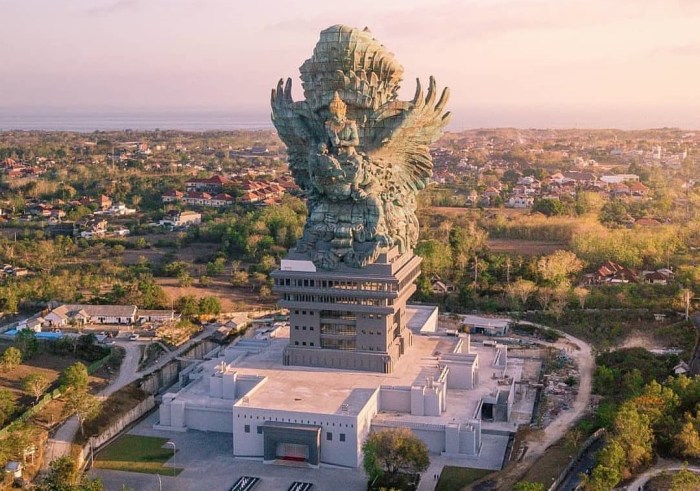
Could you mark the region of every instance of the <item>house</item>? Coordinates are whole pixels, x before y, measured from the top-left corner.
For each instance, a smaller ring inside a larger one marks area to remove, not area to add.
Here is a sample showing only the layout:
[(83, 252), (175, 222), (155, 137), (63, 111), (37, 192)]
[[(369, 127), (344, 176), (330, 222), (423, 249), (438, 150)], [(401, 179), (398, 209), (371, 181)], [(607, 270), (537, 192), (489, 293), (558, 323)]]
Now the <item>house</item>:
[(132, 305), (96, 305), (74, 304), (64, 304), (55, 308), (44, 316), (45, 321), (52, 327), (57, 327), (72, 324), (84, 324), (88, 323), (101, 324), (122, 324), (129, 325), (135, 322), (136, 318), (136, 306)]
[(183, 227), (193, 225), (197, 225), (201, 223), (201, 213), (190, 211), (169, 210), (166, 214), (159, 222), (159, 225), (163, 226), (178, 227)]
[(211, 194), (204, 192), (188, 191), (182, 198), (182, 202), (189, 205), (197, 205), (204, 206), (211, 198)]
[(682, 361), (676, 365), (673, 370), (676, 375), (679, 375), (688, 373), (690, 369), (687, 363), (683, 361)]
[(224, 193), (219, 193), (211, 198), (209, 206), (216, 207), (231, 206), (234, 202), (234, 198), (228, 194)]
[(584, 284), (593, 285), (608, 284), (639, 283), (639, 280), (635, 272), (623, 266), (611, 261), (607, 261), (602, 265), (593, 273), (584, 275)]
[(597, 181), (597, 177), (593, 174), (589, 172), (568, 171), (563, 173), (564, 180), (572, 181), (579, 185), (589, 185), (593, 184)]
[(110, 208), (111, 207), (113, 203), (111, 198), (105, 195), (100, 195), (95, 201), (100, 209), (102, 210), (106, 210)]
[(489, 186), (482, 194), (482, 197), (483, 201), (489, 204), (493, 202), (494, 199), (498, 198), (500, 195), (500, 191), (493, 186)]
[(492, 336), (502, 336), (506, 335), (511, 323), (511, 319), (485, 317), (473, 315), (462, 315), (460, 321), (464, 330), (472, 334), (484, 334)]
[(135, 214), (138, 210), (126, 207), (126, 205), (122, 203), (118, 203), (109, 207), (104, 213), (107, 214), (117, 216), (122, 216)]
[(218, 175), (207, 178), (197, 178), (188, 180), (185, 185), (188, 192), (193, 191), (199, 192), (216, 193), (222, 192), (225, 185), (229, 184), (230, 181), (226, 178)]
[(175, 310), (137, 310), (137, 320), (139, 323), (150, 322), (158, 322), (162, 323), (176, 320), (179, 316), (175, 314)]
[(183, 192), (176, 190), (169, 190), (164, 193), (161, 197), (162, 202), (166, 203), (177, 202), (181, 200), (184, 196)]
[(443, 295), (447, 294), (453, 291), (454, 289), (452, 286), (447, 284), (440, 280), (434, 280), (431, 284), (431, 288), (432, 292), (436, 294)]
[(522, 195), (515, 195), (510, 197), (506, 203), (507, 208), (508, 207), (522, 209), (531, 208), (534, 204), (534, 197), (530, 196)]
[(639, 182), (639, 176), (635, 174), (617, 174), (615, 175), (605, 175), (601, 176), (600, 181), (609, 184), (628, 183)]
[(629, 188), (630, 194), (634, 197), (644, 198), (648, 196), (649, 192), (649, 188), (642, 183), (638, 182), (629, 184)]
[(79, 235), (83, 238), (101, 237), (105, 235), (107, 227), (107, 221), (103, 219), (91, 218), (82, 223), (82, 230)]
[(654, 271), (644, 271), (642, 274), (645, 283), (662, 285), (666, 285), (673, 281), (674, 274), (669, 270), (664, 268)]
[(630, 192), (630, 187), (623, 183), (618, 183), (616, 184), (612, 184), (610, 187), (611, 190), (610, 193), (612, 197), (616, 197), (629, 196)]
[(44, 324), (46, 322), (44, 318), (40, 316), (35, 316), (22, 321), (17, 325), (17, 331), (23, 330), (27, 329), (37, 333), (41, 332)]

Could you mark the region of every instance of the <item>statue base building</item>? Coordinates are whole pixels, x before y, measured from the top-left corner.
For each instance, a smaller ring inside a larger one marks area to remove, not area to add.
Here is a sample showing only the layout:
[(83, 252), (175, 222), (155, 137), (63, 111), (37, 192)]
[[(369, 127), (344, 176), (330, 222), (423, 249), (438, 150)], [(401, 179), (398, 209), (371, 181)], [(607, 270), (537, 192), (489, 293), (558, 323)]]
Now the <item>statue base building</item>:
[(406, 326), (406, 303), (416, 289), (414, 282), (420, 273), (421, 258), (410, 252), (401, 254), (395, 246), (387, 252), (381, 253), (375, 262), (362, 268), (354, 268), (341, 264), (334, 270), (318, 269), (308, 257), (291, 250), (286, 260), (282, 260), (280, 269), (272, 273), (274, 284), (273, 290), (280, 295), (280, 306), (289, 309), (290, 341), (284, 352), (284, 365), (347, 369), (385, 373), (393, 372), (396, 362), (412, 345), (412, 333)]

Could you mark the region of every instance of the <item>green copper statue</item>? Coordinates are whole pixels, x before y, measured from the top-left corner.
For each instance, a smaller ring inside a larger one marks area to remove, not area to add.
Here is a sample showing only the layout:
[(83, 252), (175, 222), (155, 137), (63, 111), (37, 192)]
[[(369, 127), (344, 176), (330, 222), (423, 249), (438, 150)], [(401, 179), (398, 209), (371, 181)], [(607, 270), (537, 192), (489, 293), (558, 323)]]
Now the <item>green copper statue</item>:
[(413, 248), (418, 238), (418, 224), (415, 214), (417, 192), (425, 186), (432, 173), (432, 161), (427, 146), (438, 139), (451, 114), (443, 112), (449, 93), (446, 88), (436, 103), (436, 83), (432, 77), (425, 98), (419, 80), (413, 101), (398, 101), (397, 94), (403, 69), (390, 53), (366, 29), (362, 31), (337, 24), (323, 31), (312, 56), (300, 68), (305, 101), (293, 102), (291, 95), (291, 79), (281, 80), (272, 93), (272, 120), (281, 138), (287, 146), (290, 166), (293, 176), (306, 195), (309, 214), (303, 235), (296, 248), (297, 252), (306, 253), (319, 268), (333, 269), (340, 261), (355, 268), (373, 263), (381, 252), (395, 246), (403, 253)]

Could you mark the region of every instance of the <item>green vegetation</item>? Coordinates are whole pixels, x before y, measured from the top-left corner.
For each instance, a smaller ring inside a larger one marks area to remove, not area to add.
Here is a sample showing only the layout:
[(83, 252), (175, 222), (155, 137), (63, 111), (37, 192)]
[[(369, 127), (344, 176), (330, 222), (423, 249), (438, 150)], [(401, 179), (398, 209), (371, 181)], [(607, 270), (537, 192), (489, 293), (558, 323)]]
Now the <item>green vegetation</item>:
[(125, 434), (98, 453), (95, 459), (95, 466), (100, 468), (143, 473), (168, 475), (179, 474), (182, 470), (181, 468), (165, 467), (164, 463), (173, 458), (173, 451), (172, 446), (164, 447), (168, 439)]
[(700, 400), (700, 377), (669, 376), (675, 361), (673, 356), (660, 357), (655, 356), (643, 349), (628, 349), (599, 355), (594, 380), (594, 390), (604, 396), (596, 412), (596, 423), (608, 429), (605, 445), (598, 455), (596, 465), (585, 483), (585, 490), (610, 490), (621, 481), (641, 471), (650, 464), (655, 454), (668, 457), (693, 458), (700, 456), (700, 414), (696, 411)]
[(0, 370), (5, 372), (10, 371), (17, 367), (22, 361), (22, 352), (18, 349), (14, 347), (8, 347), (3, 353), (0, 357)]
[(73, 459), (69, 457), (60, 457), (51, 462), (49, 468), (49, 473), (37, 488), (37, 491), (103, 491), (103, 486), (101, 480), (97, 479), (93, 480), (88, 479), (82, 471), (78, 467)]
[(374, 488), (380, 487), (406, 489), (414, 476), (426, 470), (430, 464), (427, 445), (406, 428), (396, 428), (378, 431), (369, 434), (362, 447), (363, 457), (363, 466)]
[(480, 469), (452, 466), (445, 466), (440, 474), (439, 479), (435, 488), (436, 491), (450, 491), (462, 489), (474, 482), (481, 479), (486, 476), (493, 473), (493, 471)]

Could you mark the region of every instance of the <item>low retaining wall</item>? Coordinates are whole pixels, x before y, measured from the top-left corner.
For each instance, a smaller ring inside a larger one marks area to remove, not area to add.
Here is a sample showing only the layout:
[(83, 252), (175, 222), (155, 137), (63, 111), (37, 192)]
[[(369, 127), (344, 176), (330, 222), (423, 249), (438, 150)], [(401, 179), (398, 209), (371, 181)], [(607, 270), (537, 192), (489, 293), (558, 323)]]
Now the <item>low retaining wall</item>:
[(577, 453), (570, 461), (558, 477), (547, 490), (550, 491), (556, 491), (558, 488), (566, 478), (571, 470), (576, 464), (581, 457), (595, 441), (599, 439), (604, 434), (605, 430), (604, 428), (600, 428), (590, 436), (588, 438), (579, 449)]
[(151, 395), (146, 399), (130, 410), (112, 425), (99, 435), (91, 438), (87, 444), (83, 447), (78, 456), (78, 464), (82, 467), (88, 459), (90, 452), (98, 449), (117, 435), (130, 424), (142, 417), (145, 414), (155, 407), (155, 398)]

